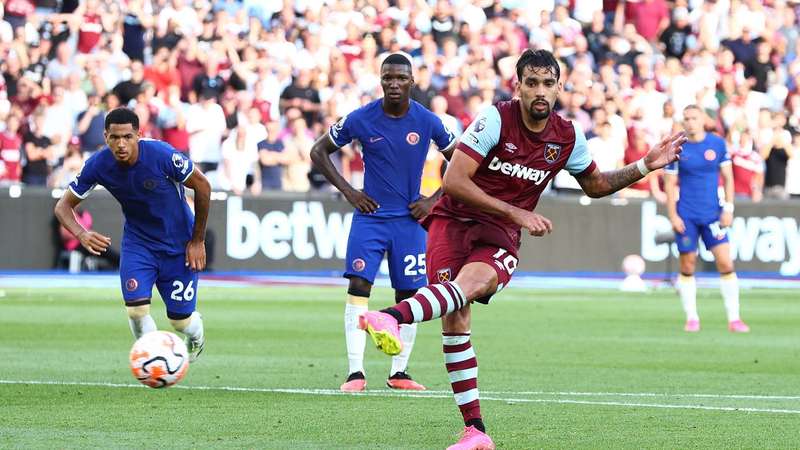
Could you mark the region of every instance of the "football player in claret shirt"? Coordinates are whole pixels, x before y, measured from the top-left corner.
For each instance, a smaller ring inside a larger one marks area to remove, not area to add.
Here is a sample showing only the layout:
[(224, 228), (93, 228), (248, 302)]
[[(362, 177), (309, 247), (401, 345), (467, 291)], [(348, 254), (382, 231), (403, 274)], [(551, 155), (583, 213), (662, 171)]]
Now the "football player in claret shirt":
[[(121, 247), (120, 282), (131, 330), (135, 338), (157, 329), (149, 311), (152, 288), (155, 284), (166, 306), (167, 315), (176, 330), (186, 335), (191, 362), (195, 360), (203, 350), (205, 340), (202, 319), (196, 309), (199, 272), (206, 266), (204, 239), (210, 199), (210, 185), (205, 177), (186, 156), (162, 141), (140, 138), (138, 117), (131, 109), (117, 108), (106, 115), (104, 127), (107, 146), (90, 157), (55, 207), (55, 213), (60, 223), (79, 239), (81, 244), (92, 254), (98, 255), (109, 247), (110, 238), (86, 229), (75, 220), (74, 209), (99, 184), (111, 193), (121, 206), (125, 221)], [(191, 211), (185, 197), (184, 186), (194, 190), (195, 214)]]
[[(363, 363), (366, 335), (358, 327), (358, 317), (366, 311), (372, 285), (383, 257), (387, 254), (391, 282), (397, 302), (410, 297), (426, 283), (426, 266), (425, 262), (426, 234), (418, 222), (427, 214), (440, 192), (428, 198), (419, 195), (422, 172), (430, 144), (434, 142), (447, 159), (452, 153), (457, 140), (437, 116), (409, 97), (413, 78), (410, 59), (398, 53), (387, 56), (381, 65), (381, 85), (385, 96), (349, 113), (331, 127), (328, 133), (318, 139), (312, 148), (311, 156), (317, 169), (335, 186), (356, 209), (349, 234), (344, 276), (349, 278), (348, 297), (345, 309), (345, 334), (350, 374), (340, 388), (344, 392), (361, 392), (367, 387)], [(361, 143), (365, 167), (363, 192), (355, 189), (335, 170), (329, 155), (355, 140)], [(411, 379), (407, 372), (408, 361), (416, 334), (416, 324), (409, 323), (399, 327), (404, 350), (394, 357), (387, 384), (391, 389), (422, 390), (423, 386)]]
[[(704, 128), (705, 114), (697, 105), (689, 105), (684, 110), (684, 127), (688, 139), (680, 159), (666, 168), (665, 185), (669, 218), (676, 235), (676, 242), (679, 252), (680, 273), (677, 285), (679, 295), (686, 315), (685, 332), (700, 332), (700, 322), (696, 304), (696, 283), (694, 275), (697, 256), (698, 240), (701, 236), (706, 247), (713, 254), (720, 277), (720, 288), (728, 318), (730, 332), (749, 333), (749, 327), (740, 319), (738, 279), (734, 270), (727, 233), (733, 219), (734, 182), (732, 166), (724, 139), (711, 133), (707, 133)], [(724, 201), (720, 202), (718, 190), (720, 176), (722, 177), (725, 196)], [(681, 186), (678, 200), (677, 185)]]
[(545, 50), (526, 50), (517, 61), (517, 98), (488, 108), (479, 114), (461, 137), (444, 177), (443, 194), (423, 223), (428, 228), (427, 273), (429, 285), (419, 289), (414, 296), (382, 311), (369, 311), (360, 317), (359, 326), (368, 332), (379, 349), (388, 354), (395, 354), (402, 350), (398, 324), (416, 323), (442, 317), (442, 336), (446, 367), (456, 402), (465, 422), (463, 436), (450, 449), (494, 449), (494, 444), (487, 434), (482, 420), (477, 382), (478, 364), (470, 339), (471, 302), (488, 303), (492, 295), (507, 286), (516, 267), (522, 229), (537, 237), (553, 231), (553, 222), (533, 211), (543, 190), (559, 170), (565, 169), (575, 177), (586, 194), (592, 197), (606, 196), (634, 183), (653, 170), (659, 169), (677, 158), (685, 138), (681, 132), (664, 139), (640, 160), (617, 170), (600, 172), (590, 157), (583, 132), (576, 126), (552, 111), (561, 85), (559, 65), (551, 53)]

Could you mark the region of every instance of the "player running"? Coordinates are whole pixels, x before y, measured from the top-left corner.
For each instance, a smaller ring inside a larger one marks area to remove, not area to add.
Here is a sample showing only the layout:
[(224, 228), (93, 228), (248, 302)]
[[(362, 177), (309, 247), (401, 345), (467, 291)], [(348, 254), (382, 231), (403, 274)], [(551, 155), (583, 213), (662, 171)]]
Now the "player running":
[[(699, 237), (703, 239), (706, 248), (713, 253), (720, 276), (720, 288), (727, 314), (729, 331), (737, 333), (749, 333), (749, 327), (740, 319), (738, 280), (734, 270), (727, 233), (728, 227), (732, 224), (734, 208), (734, 185), (732, 167), (724, 139), (704, 130), (705, 115), (697, 105), (689, 105), (684, 110), (684, 127), (688, 141), (684, 146), (684, 152), (679, 161), (671, 164), (665, 169), (665, 187), (669, 219), (676, 234), (676, 241), (679, 252), (680, 273), (678, 281), (678, 291), (686, 315), (685, 332), (700, 332), (700, 322), (696, 304), (696, 282), (694, 277)], [(725, 196), (724, 202), (720, 204), (718, 189), (721, 174)], [(680, 184), (680, 199), (677, 193), (677, 184)]]
[[(129, 108), (116, 108), (105, 117), (105, 138), (107, 146), (89, 158), (80, 172), (56, 205), (55, 214), (62, 225), (75, 235), (90, 253), (98, 255), (108, 249), (111, 239), (101, 234), (84, 229), (75, 219), (74, 209), (99, 184), (106, 188), (121, 205), (125, 220), (121, 249), (120, 278), (122, 291), (134, 339), (157, 329), (150, 313), (151, 292), (154, 283), (166, 305), (167, 315), (174, 329), (186, 335), (191, 362), (196, 360), (204, 348), (203, 322), (196, 308), (199, 271), (205, 267), (206, 259), (204, 238), (210, 198), (210, 185), (205, 177), (184, 154), (162, 141), (140, 138), (138, 116)], [(185, 197), (184, 185), (194, 190), (195, 216), (191, 211)]]
[(551, 53), (545, 50), (525, 50), (516, 64), (518, 98), (486, 109), (476, 118), (461, 138), (444, 178), (444, 193), (424, 222), (429, 232), (427, 255), (429, 285), (419, 289), (414, 296), (382, 311), (368, 312), (360, 317), (360, 326), (370, 334), (379, 349), (389, 354), (395, 354), (403, 349), (397, 325), (426, 321), (441, 317), (445, 364), (457, 404), (464, 419), (465, 427), (462, 438), (449, 449), (494, 449), (494, 443), (486, 433), (481, 413), (477, 380), (478, 366), (471, 342), (471, 302), (488, 303), (492, 295), (507, 286), (516, 267), (522, 227), (532, 235), (541, 236), (554, 230), (551, 221), (533, 211), (543, 190), (559, 170), (566, 169), (576, 178), (585, 192), (592, 197), (606, 196), (623, 188), (677, 159), (684, 136), (679, 133), (664, 139), (641, 160), (614, 171), (600, 172), (590, 157), (583, 131), (552, 111), (561, 86), (559, 65)]
[[(348, 240), (344, 277), (350, 278), (344, 318), (346, 343), (349, 363), (349, 375), (339, 389), (346, 392), (361, 392), (367, 387), (363, 363), (366, 336), (358, 327), (358, 317), (366, 311), (372, 286), (383, 257), (387, 254), (391, 282), (397, 302), (410, 297), (426, 283), (425, 245), (427, 233), (418, 223), (428, 212), (440, 193), (428, 198), (419, 195), (422, 171), (431, 140), (449, 160), (456, 142), (455, 136), (444, 126), (439, 118), (417, 102), (410, 100), (410, 90), (414, 82), (410, 60), (401, 54), (391, 54), (381, 64), (381, 85), (385, 96), (348, 114), (331, 127), (328, 133), (316, 141), (310, 153), (315, 166), (344, 196), (356, 208)], [(400, 326), (399, 334), (404, 350), (394, 357), (387, 384), (391, 389), (424, 390), (424, 386), (414, 381), (407, 373), (408, 360), (416, 337), (416, 324), (409, 323)], [(364, 192), (354, 189), (337, 171), (330, 159), (330, 155), (355, 140), (361, 143), (365, 165)]]

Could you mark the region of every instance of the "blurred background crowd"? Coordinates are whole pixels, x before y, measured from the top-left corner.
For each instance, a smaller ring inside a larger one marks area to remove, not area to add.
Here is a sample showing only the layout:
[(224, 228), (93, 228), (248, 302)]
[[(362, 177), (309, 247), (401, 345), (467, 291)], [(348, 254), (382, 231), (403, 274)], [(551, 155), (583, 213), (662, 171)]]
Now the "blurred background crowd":
[[(276, 190), (301, 192), (331, 188), (312, 168), (309, 154), (313, 141), (342, 115), (380, 96), (379, 65), (383, 54), (403, 50), (413, 57), (415, 81), (412, 97), (439, 115), (458, 134), (481, 109), (512, 96), (517, 56), (527, 47), (552, 49), (562, 64), (563, 90), (555, 109), (584, 128), (591, 153), (603, 171), (637, 160), (667, 133), (680, 127), (683, 107), (698, 103), (707, 113), (707, 129), (726, 137), (733, 162), (737, 196), (750, 199), (800, 197), (800, 80), (798, 2), (780, 0), (272, 0), (5, 0), (0, 6), (0, 183), (65, 187), (89, 155), (103, 146), (103, 114), (123, 104), (138, 112), (144, 136), (165, 140), (191, 157), (208, 175), (216, 189), (264, 195)], [(336, 162), (346, 178), (359, 187), (364, 166), (356, 144), (338, 151)], [(619, 195), (664, 199), (657, 172)], [(424, 171), (423, 192), (430, 193), (439, 187), (442, 161), (433, 150)], [(553, 192), (577, 192), (577, 183), (568, 175), (555, 179)]]

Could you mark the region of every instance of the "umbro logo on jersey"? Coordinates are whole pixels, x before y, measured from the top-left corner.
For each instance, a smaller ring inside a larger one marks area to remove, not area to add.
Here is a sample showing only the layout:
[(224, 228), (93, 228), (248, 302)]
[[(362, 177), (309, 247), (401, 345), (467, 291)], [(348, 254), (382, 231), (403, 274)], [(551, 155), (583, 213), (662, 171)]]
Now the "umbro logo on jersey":
[(533, 169), (519, 164), (518, 163), (512, 164), (508, 162), (501, 161), (496, 155), (487, 168), (493, 171), (498, 171), (506, 175), (532, 181), (537, 185), (541, 184), (551, 172), (537, 169)]
[(382, 138), (384, 137), (371, 137), (369, 140), (370, 143), (374, 143), (379, 141), (384, 139)]
[(512, 153), (516, 151), (517, 149), (517, 147), (512, 143), (505, 143), (504, 146), (505, 150)]

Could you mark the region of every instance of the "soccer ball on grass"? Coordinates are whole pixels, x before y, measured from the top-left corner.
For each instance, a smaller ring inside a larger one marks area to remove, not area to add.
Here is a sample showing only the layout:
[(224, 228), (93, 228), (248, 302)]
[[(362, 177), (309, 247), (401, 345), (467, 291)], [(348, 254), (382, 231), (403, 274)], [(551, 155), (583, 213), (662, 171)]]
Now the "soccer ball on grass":
[(154, 331), (141, 336), (134, 344), (129, 354), (130, 367), (134, 377), (143, 384), (152, 388), (162, 388), (171, 386), (183, 379), (189, 369), (189, 354), (186, 346), (180, 338), (173, 333), (165, 331)]

